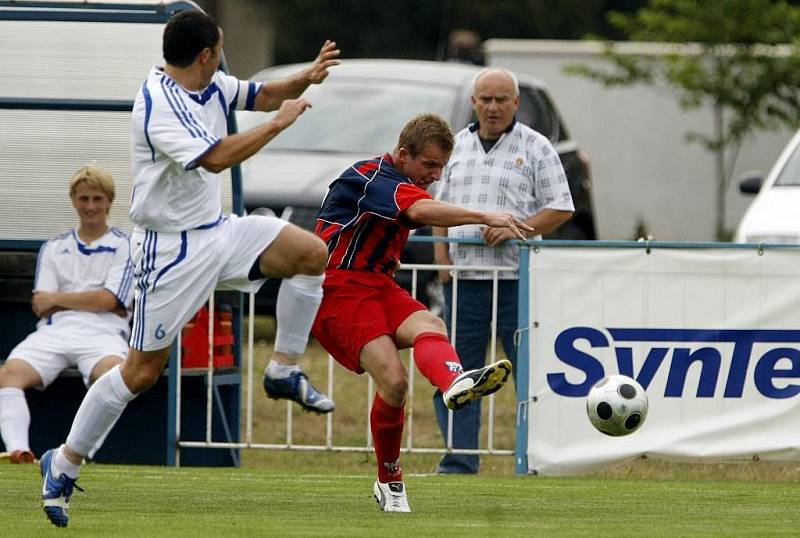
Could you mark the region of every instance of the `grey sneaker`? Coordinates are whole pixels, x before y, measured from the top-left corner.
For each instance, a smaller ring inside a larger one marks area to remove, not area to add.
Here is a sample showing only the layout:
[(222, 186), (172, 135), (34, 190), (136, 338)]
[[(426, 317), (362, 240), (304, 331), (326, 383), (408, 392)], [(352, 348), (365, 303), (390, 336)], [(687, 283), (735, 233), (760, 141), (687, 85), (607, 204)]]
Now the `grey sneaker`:
[(383, 483), (376, 481), (373, 488), (374, 497), (380, 506), (381, 510), (385, 512), (411, 512), (408, 502), (405, 485), (400, 481), (396, 481), (387, 483)]
[(448, 408), (455, 410), (463, 407), (476, 400), (493, 393), (500, 389), (508, 381), (511, 371), (511, 361), (504, 359), (479, 369), (467, 371), (458, 376), (443, 394), (443, 399)]

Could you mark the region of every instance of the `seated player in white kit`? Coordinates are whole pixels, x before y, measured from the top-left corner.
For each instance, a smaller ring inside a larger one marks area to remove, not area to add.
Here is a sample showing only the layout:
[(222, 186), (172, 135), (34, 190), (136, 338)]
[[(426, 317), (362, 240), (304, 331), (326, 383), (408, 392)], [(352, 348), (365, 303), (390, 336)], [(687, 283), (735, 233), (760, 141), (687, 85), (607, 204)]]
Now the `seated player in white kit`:
[[(277, 332), (273, 362), (267, 370), (265, 386), (269, 395), (287, 397), (321, 413), (333, 411), (333, 402), (315, 390), (295, 364), (304, 350), (322, 295), (322, 281), (328, 253), (325, 243), (309, 232), (274, 217), (221, 215), (220, 172), (249, 158), (283, 130), (291, 125), (311, 104), (300, 96), (310, 84), (319, 84), (327, 77), (329, 68), (339, 63), (336, 45), (328, 40), (309, 67), (284, 79), (264, 83), (244, 82), (218, 71), (222, 55), (223, 33), (212, 17), (198, 11), (183, 11), (173, 16), (165, 27), (163, 39), (165, 66), (152, 69), (136, 97), (132, 115), (132, 158), (134, 185), (129, 215), (136, 226), (130, 242), (137, 281), (133, 327), (128, 357), (121, 366), (114, 368), (90, 388), (78, 411), (65, 444), (44, 454), (39, 465), (43, 476), (42, 498), (46, 515), (55, 526), (68, 525), (68, 504), (84, 458), (134, 397), (154, 384), (166, 365), (172, 344), (179, 331), (218, 286), (247, 292), (257, 290), (267, 277), (283, 278), (277, 301)], [(227, 136), (227, 116), (230, 109), (277, 110), (276, 116), (248, 131)]]
[(51, 384), (62, 371), (70, 367), (78, 368), (87, 387), (109, 370), (122, 362), (128, 353), (129, 313), (133, 296), (133, 269), (129, 253), (129, 242), (126, 233), (108, 226), (107, 217), (115, 196), (115, 186), (110, 173), (96, 166), (84, 166), (72, 177), (69, 184), (69, 195), (79, 219), (79, 226), (43, 244), (38, 256), (31, 308), (39, 319), (37, 329), (11, 351), (6, 362), (0, 368), (0, 433), (11, 463), (33, 463), (34, 455), (29, 446), (30, 413), (23, 390), (34, 388), (42, 390)]

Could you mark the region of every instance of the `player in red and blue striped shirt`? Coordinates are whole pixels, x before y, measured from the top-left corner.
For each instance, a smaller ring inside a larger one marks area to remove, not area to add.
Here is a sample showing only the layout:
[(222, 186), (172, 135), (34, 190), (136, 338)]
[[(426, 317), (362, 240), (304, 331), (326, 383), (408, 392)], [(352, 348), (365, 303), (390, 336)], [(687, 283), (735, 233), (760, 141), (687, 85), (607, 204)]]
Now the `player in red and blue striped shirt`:
[(316, 232), (329, 246), (328, 269), (345, 269), (392, 275), (399, 266), (399, 256), (408, 238), (410, 229), (421, 226), (404, 218), (403, 212), (417, 201), (432, 198), (428, 193), (399, 172), (391, 155), (387, 153), (382, 156), (354, 164), (339, 177), (328, 195), (320, 212)]
[(411, 119), (402, 130), (397, 146), (392, 153), (356, 163), (341, 174), (332, 184), (320, 210), (316, 232), (328, 245), (329, 256), (325, 276), (323, 300), (312, 330), (315, 337), (340, 364), (358, 374), (368, 372), (378, 386), (371, 410), (370, 422), (378, 466), (378, 478), (372, 490), (383, 511), (410, 512), (399, 460), (409, 375), (400, 359), (398, 350), (413, 347), (415, 363), (422, 374), (441, 391), (448, 407), (457, 409), (502, 387), (509, 377), (511, 363), (506, 359), (477, 370), (463, 372), (459, 359), (449, 341), (444, 323), (395, 282), (394, 274), (400, 264), (399, 257), (411, 229), (424, 225), (443, 226), (474, 224), (509, 229), (522, 240), (533, 229), (511, 215), (465, 209), (432, 199), (425, 189), (439, 178), (453, 148), (453, 134), (447, 122), (436, 114), (423, 114)]

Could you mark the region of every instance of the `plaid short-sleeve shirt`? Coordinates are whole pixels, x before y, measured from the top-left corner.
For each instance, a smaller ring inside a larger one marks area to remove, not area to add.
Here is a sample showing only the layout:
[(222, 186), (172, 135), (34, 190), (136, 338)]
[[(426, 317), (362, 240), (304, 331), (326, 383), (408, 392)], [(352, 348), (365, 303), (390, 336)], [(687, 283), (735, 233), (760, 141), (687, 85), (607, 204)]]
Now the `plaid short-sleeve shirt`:
[[(521, 219), (526, 219), (547, 208), (556, 210), (575, 211), (566, 176), (557, 151), (546, 137), (516, 120), (487, 153), (479, 140), (477, 124), (472, 124), (457, 134), (454, 149), (438, 183), (436, 198), (454, 205), (482, 211), (494, 211), (510, 213)], [(450, 244), (450, 257), (456, 265), (518, 265), (519, 248), (511, 245), (496, 247)], [(464, 225), (449, 228), (448, 236), (452, 238), (482, 238), (481, 225)], [(460, 278), (475, 279), (490, 279), (492, 274), (471, 271), (459, 273)], [(516, 272), (500, 273), (500, 278), (517, 279)]]

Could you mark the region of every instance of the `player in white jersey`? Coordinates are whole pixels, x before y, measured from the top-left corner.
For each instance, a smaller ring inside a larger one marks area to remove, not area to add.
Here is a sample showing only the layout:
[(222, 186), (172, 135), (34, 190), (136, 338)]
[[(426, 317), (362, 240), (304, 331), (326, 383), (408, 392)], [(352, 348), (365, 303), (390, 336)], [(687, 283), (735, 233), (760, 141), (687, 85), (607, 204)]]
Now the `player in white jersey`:
[(115, 195), (113, 178), (107, 172), (95, 166), (87, 166), (80, 169), (70, 181), (70, 197), (79, 219), (79, 227), (43, 244), (38, 256), (32, 301), (33, 312), (40, 318), (36, 329), (11, 351), (6, 362), (0, 368), (0, 433), (11, 463), (33, 463), (34, 456), (29, 445), (30, 413), (23, 390), (34, 388), (42, 390), (51, 384), (65, 368), (77, 367), (87, 387), (112, 367), (122, 362), (128, 351), (129, 313), (133, 295), (133, 267), (130, 259), (128, 237), (122, 231), (108, 226), (106, 219)]
[[(51, 522), (61, 527), (68, 524), (68, 503), (83, 460), (105, 430), (122, 412), (129, 401), (156, 382), (166, 364), (174, 337), (218, 285), (249, 292), (258, 289), (266, 277), (284, 277), (277, 300), (277, 331), (274, 356), (265, 374), (265, 386), (269, 396), (291, 398), (308, 409), (320, 412), (333, 411), (333, 401), (317, 392), (295, 364), (305, 347), (322, 295), (322, 281), (328, 253), (325, 243), (310, 232), (270, 216), (222, 216), (218, 172), (248, 159), (312, 105), (300, 96), (310, 84), (319, 84), (327, 77), (329, 68), (338, 64), (339, 51), (334, 42), (326, 41), (316, 59), (307, 68), (287, 78), (262, 84), (243, 82), (219, 72), (223, 40), (222, 31), (211, 17), (199, 11), (183, 11), (173, 16), (165, 27), (163, 41), (165, 67), (152, 69), (136, 98), (132, 118), (134, 187), (130, 215), (136, 226), (131, 241), (137, 284), (131, 347), (127, 360), (91, 387), (80, 407), (65, 444), (44, 454), (41, 463), (44, 509)], [(277, 110), (276, 116), (251, 130), (227, 136), (226, 117), (230, 109)]]

